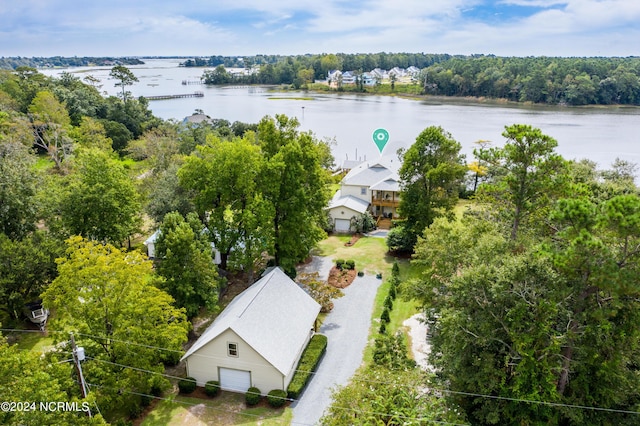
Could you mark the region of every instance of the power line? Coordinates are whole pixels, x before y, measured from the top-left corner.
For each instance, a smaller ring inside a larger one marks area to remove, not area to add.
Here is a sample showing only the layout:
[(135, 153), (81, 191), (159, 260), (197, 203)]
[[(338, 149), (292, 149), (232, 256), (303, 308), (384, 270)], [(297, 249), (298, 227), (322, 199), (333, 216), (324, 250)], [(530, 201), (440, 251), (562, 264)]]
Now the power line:
[[(112, 388), (107, 386), (89, 383), (88, 384), (89, 386), (99, 388), (115, 390), (124, 393), (146, 397), (150, 398), (184, 405), (193, 406), (203, 405), (213, 410), (231, 414), (237, 414), (239, 415), (257, 418), (261, 418), (262, 416), (255, 414), (229, 410), (224, 409), (212, 406), (206, 403), (206, 399), (201, 403), (193, 403), (186, 401), (146, 394), (138, 392)], [(292, 422), (292, 424), (297, 424), (305, 426), (314, 426), (306, 423)], [(275, 420), (279, 422), (285, 421), (284, 419), (278, 418), (268, 418), (268, 420)]]
[[(406, 420), (426, 421), (430, 423), (455, 426), (465, 426), (468, 424), (463, 424), (447, 422), (407, 416), (390, 413), (384, 413), (372, 411), (360, 410), (353, 408), (334, 406), (337, 409), (352, 411), (362, 414), (378, 415), (381, 416), (394, 417)], [(89, 359), (134, 370), (176, 379), (183, 380), (184, 378), (169, 375), (153, 371), (130, 366), (123, 364), (87, 357)], [(284, 397), (277, 397), (280, 399), (291, 402), (298, 402), (301, 400)], [(159, 398), (163, 400), (167, 398)], [(151, 395), (144, 395), (152, 397)], [(134, 391), (129, 393), (135, 393)]]
[[(503, 397), (499, 396), (468, 392), (448, 390), (449, 389), (429, 388), (432, 390), (438, 392), (491, 399), (504, 400), (508, 401), (569, 408), (625, 414), (640, 415), (639, 411), (622, 410), (592, 406), (586, 406), (534, 400), (529, 400), (518, 398)], [(108, 338), (112, 341), (147, 348), (177, 353), (181, 353), (184, 351), (169, 349), (150, 345), (138, 344), (140, 343)], [(369, 380), (361, 378), (357, 378), (353, 380), (399, 386), (407, 386), (406, 384), (393, 382), (387, 382), (376, 380)], [(200, 354), (193, 354), (193, 355), (216, 360), (217, 359), (227, 359), (220, 356)], [(35, 332), (41, 332), (34, 330), (6, 329), (0, 329), (0, 331)], [(96, 339), (107, 339), (107, 337), (103, 337), (81, 333), (75, 334)], [(293, 371), (314, 375), (318, 374), (317, 371), (309, 371), (296, 369)], [(261, 364), (244, 362), (243, 364), (249, 366), (259, 366)], [(175, 379), (183, 379), (182, 377), (168, 376)], [(64, 333), (59, 331), (49, 331), (53, 333)], [(156, 374), (163, 374), (155, 372), (147, 370), (148, 372)], [(122, 365), (120, 366), (131, 368), (136, 368)], [(99, 360), (94, 358), (90, 359)]]

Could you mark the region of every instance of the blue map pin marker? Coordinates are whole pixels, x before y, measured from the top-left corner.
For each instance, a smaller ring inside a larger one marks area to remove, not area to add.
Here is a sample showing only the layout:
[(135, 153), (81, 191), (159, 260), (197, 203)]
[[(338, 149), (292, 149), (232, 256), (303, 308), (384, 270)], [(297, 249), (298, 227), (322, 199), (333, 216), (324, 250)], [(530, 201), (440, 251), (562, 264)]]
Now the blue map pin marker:
[(376, 129), (373, 133), (373, 140), (377, 147), (378, 147), (380, 154), (381, 154), (383, 150), (389, 139), (389, 134), (387, 130), (380, 128), (381, 129)]

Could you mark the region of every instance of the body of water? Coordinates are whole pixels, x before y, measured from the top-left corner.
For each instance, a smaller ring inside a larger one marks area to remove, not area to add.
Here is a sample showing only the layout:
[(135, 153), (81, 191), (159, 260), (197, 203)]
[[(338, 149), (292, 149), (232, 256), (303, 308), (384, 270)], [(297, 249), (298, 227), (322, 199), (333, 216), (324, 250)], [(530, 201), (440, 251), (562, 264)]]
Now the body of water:
[[(183, 85), (182, 81), (198, 81), (205, 69), (178, 67), (179, 60), (160, 59), (146, 61), (145, 65), (129, 67), (139, 80), (135, 85), (127, 87), (133, 96), (145, 96), (204, 92), (204, 97), (151, 101), (150, 108), (156, 116), (180, 121), (198, 109), (211, 117), (250, 123), (257, 122), (266, 115), (273, 116), (280, 114), (298, 118), (302, 130), (312, 131), (318, 138), (334, 140), (333, 151), (337, 164), (348, 158), (374, 160), (380, 155), (372, 139), (373, 130), (385, 128), (391, 137), (382, 154), (393, 154), (400, 148), (408, 148), (425, 127), (434, 125), (441, 126), (462, 144), (464, 154), (470, 162), (475, 140), (490, 140), (494, 146), (501, 146), (505, 140), (501, 135), (506, 125), (528, 124), (538, 128), (558, 141), (558, 152), (569, 160), (587, 158), (596, 162), (600, 168), (608, 168), (617, 157), (640, 164), (640, 107), (559, 107), (488, 104), (455, 99), (436, 99), (416, 100), (387, 96), (351, 94), (319, 94), (304, 92), (274, 92), (265, 87), (211, 87), (197, 84)], [(79, 68), (66, 70), (80, 77), (91, 75), (101, 80), (101, 90), (110, 95), (117, 95), (121, 90), (109, 76), (110, 68)], [(63, 70), (43, 70), (46, 75), (59, 75)]]

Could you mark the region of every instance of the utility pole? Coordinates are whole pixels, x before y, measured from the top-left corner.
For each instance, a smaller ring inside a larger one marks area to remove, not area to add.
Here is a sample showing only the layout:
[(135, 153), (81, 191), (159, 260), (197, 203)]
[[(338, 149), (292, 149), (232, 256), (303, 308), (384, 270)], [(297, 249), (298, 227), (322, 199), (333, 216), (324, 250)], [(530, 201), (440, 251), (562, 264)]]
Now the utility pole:
[(73, 360), (79, 380), (80, 387), (82, 398), (86, 398), (88, 392), (87, 389), (86, 383), (83, 376), (80, 360), (81, 361), (85, 359), (84, 348), (80, 347), (79, 349), (76, 345), (75, 340), (73, 333), (70, 333), (70, 339), (72, 350), (72, 354)]

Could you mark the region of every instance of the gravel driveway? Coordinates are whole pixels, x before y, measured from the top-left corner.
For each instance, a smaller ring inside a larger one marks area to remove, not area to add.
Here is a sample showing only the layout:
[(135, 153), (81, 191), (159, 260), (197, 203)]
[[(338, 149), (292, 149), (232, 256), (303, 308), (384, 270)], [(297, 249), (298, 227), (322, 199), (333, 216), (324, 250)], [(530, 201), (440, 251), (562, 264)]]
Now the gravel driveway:
[[(322, 416), (325, 409), (330, 405), (332, 388), (346, 384), (362, 362), (364, 349), (367, 343), (374, 299), (381, 280), (372, 275), (366, 275), (362, 277), (356, 277), (352, 284), (343, 290), (344, 296), (334, 301), (334, 309), (325, 319), (320, 331), (328, 337), (328, 347), (315, 375), (307, 386), (300, 400), (292, 404), (293, 414), (292, 425), (316, 425)], [(314, 257), (311, 263), (307, 265), (299, 272), (311, 272), (318, 271), (323, 279), (327, 278), (332, 265), (331, 259)]]

